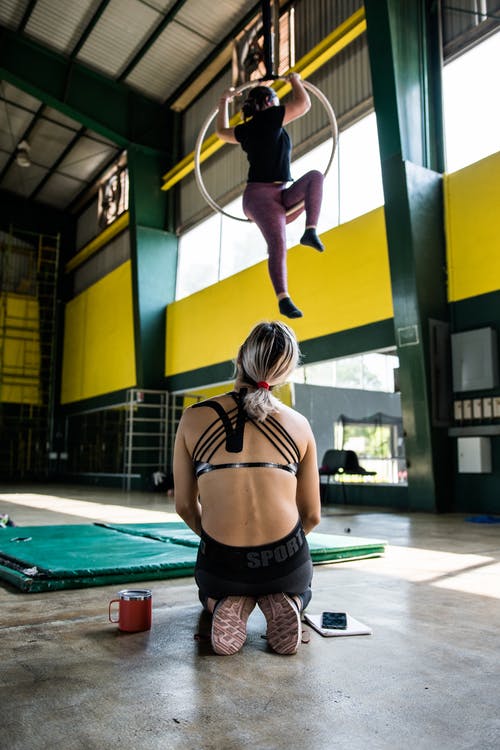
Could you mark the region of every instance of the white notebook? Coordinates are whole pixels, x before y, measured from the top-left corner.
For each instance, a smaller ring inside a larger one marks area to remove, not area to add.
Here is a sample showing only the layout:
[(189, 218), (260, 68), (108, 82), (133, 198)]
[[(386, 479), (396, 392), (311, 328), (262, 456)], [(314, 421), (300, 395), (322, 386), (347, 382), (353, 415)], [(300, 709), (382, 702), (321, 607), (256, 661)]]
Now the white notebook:
[(360, 622), (346, 613), (347, 617), (347, 627), (344, 629), (326, 629), (321, 627), (322, 614), (312, 614), (304, 613), (304, 618), (317, 632), (326, 637), (350, 636), (355, 635), (372, 635), (372, 629), (368, 626)]

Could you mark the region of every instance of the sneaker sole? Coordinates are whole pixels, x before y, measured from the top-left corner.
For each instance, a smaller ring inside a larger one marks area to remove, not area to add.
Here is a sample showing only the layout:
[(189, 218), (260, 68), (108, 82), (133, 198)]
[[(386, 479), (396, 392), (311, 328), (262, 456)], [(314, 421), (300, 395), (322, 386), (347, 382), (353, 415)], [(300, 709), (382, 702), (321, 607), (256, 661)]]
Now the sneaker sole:
[(281, 593), (260, 597), (257, 603), (267, 619), (267, 639), (270, 647), (277, 653), (285, 655), (296, 653), (301, 639), (301, 627), (300, 614), (292, 599), (285, 594)]
[(221, 600), (216, 607), (213, 614), (211, 630), (211, 641), (212, 647), (216, 654), (223, 655), (230, 655), (238, 652), (246, 641), (247, 634), (246, 627), (248, 618), (255, 606), (255, 598), (240, 596), (228, 596)]

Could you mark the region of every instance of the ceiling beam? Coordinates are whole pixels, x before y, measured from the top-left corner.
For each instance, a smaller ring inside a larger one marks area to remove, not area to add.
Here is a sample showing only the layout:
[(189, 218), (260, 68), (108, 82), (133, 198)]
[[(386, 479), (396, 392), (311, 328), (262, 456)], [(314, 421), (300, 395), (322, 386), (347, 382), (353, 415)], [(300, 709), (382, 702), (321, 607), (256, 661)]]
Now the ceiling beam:
[(68, 59), (36, 42), (0, 26), (0, 77), (121, 146), (135, 145), (148, 151), (165, 154), (171, 116), (166, 107), (118, 82), (99, 74), (77, 61)]
[(17, 31), (19, 33), (23, 32), (25, 28), (28, 23), (35, 6), (37, 4), (37, 0), (30, 0), (21, 20), (18, 26)]

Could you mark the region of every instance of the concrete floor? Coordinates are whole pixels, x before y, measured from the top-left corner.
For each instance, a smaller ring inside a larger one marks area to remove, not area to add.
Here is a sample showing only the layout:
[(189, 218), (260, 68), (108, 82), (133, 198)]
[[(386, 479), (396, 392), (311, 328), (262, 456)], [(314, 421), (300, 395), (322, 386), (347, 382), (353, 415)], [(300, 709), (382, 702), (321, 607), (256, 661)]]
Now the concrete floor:
[[(201, 612), (192, 578), (140, 583), (153, 590), (153, 627), (149, 633), (121, 634), (107, 619), (108, 601), (125, 585), (27, 595), (0, 583), (1, 662), (0, 667), (0, 747), (12, 750), (100, 750), (113, 747), (125, 750), (277, 750), (281, 748), (327, 750), (496, 750), (500, 747), (499, 668), (500, 526), (465, 522), (464, 516), (395, 513), (338, 506), (326, 508), (319, 531), (379, 538), (389, 540), (386, 557), (315, 567), (312, 613), (327, 609), (344, 610), (373, 628), (373, 635), (325, 639), (313, 631), (294, 657), (282, 657), (269, 652), (263, 637), (266, 622), (258, 609), (250, 616), (248, 642), (239, 654), (226, 658), (211, 654), (208, 644), (194, 640)], [(172, 501), (161, 496), (96, 489), (39, 485), (35, 487), (0, 487), (0, 513), (8, 513), (17, 525), (84, 523), (100, 520), (130, 522), (172, 520)]]

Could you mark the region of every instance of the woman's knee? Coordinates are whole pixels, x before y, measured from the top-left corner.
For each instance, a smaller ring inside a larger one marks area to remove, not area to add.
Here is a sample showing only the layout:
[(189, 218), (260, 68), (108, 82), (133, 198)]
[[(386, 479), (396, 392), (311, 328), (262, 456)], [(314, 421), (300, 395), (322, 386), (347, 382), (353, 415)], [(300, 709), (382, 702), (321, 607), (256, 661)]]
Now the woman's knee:
[(318, 170), (312, 170), (308, 173), (310, 176), (311, 180), (317, 183), (323, 183), (324, 179), (324, 177), (323, 173)]

